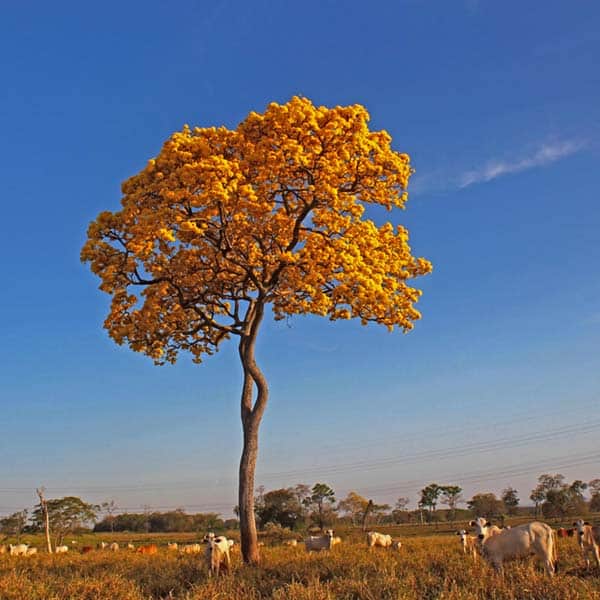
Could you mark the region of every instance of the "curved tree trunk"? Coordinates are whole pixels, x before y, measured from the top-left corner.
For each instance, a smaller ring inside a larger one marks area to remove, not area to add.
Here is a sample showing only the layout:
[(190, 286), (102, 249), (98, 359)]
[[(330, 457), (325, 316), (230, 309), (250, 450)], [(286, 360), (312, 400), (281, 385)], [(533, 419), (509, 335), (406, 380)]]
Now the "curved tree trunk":
[[(259, 427), (268, 399), (268, 387), (266, 379), (256, 363), (254, 353), (257, 333), (262, 320), (264, 308), (262, 304), (258, 303), (251, 309), (246, 333), (242, 335), (239, 346), (240, 359), (242, 363), (244, 374), (241, 402), (241, 415), (243, 431), (243, 448), (239, 471), (239, 510), (242, 557), (245, 563), (256, 564), (260, 561), (258, 546), (254, 504), (255, 469), (258, 452), (258, 435)], [(254, 391), (256, 387), (256, 400), (254, 400)]]

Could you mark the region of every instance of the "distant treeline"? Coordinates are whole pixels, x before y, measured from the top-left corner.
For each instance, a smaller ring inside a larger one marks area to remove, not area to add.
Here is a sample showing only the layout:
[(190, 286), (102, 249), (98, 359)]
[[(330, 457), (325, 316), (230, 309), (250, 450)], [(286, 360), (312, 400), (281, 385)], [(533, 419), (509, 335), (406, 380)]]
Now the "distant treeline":
[(239, 527), (237, 519), (223, 519), (216, 513), (203, 513), (189, 514), (180, 509), (166, 512), (136, 513), (126, 513), (106, 516), (94, 526), (94, 532), (124, 532), (122, 531), (155, 533), (166, 532), (192, 532), (217, 531)]

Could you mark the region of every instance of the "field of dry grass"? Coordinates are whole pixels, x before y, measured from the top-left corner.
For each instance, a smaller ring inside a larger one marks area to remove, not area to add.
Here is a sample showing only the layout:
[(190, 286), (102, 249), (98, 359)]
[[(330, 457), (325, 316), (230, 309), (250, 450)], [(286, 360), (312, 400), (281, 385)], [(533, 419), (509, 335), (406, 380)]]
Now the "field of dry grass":
[[(182, 600), (256, 600), (266, 598), (278, 600), (307, 600), (354, 599), (358, 600), (425, 599), (463, 600), (470, 599), (536, 599), (543, 600), (600, 598), (600, 572), (595, 569), (587, 573), (574, 539), (560, 539), (559, 544), (560, 574), (550, 580), (533, 561), (509, 564), (504, 576), (495, 575), (482, 561), (475, 562), (459, 553), (458, 537), (447, 535), (405, 537), (399, 554), (381, 549), (368, 552), (360, 534), (354, 533), (329, 553), (307, 554), (302, 547), (267, 546), (262, 549), (263, 563), (259, 568), (242, 566), (238, 551), (234, 552), (232, 572), (217, 579), (209, 578), (201, 557), (167, 552), (166, 541), (176, 536), (146, 536), (161, 545), (159, 555), (143, 556), (123, 549), (118, 552), (97, 551), (84, 555), (75, 552), (51, 556), (43, 553), (30, 558), (0, 556), (0, 600), (143, 600), (176, 598)], [(107, 536), (122, 542), (126, 536)]]

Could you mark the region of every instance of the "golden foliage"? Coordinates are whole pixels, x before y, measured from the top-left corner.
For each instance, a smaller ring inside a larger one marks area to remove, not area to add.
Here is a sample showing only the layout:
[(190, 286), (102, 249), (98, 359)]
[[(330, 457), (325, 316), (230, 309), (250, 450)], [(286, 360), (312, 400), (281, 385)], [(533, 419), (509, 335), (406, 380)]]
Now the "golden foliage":
[(414, 305), (422, 293), (406, 282), (433, 269), (428, 260), (412, 257), (406, 229), (389, 223), (379, 226), (362, 216), (367, 204), (404, 208), (411, 169), (409, 156), (392, 150), (388, 132), (368, 130), (369, 113), (360, 105), (330, 108), (314, 106), (307, 98), (295, 97), (285, 104), (271, 103), (263, 114), (253, 112), (235, 129), (186, 127), (170, 136), (157, 157), (123, 185), (122, 210), (102, 213), (90, 226), (81, 257), (102, 280), (101, 289), (112, 295), (111, 311), (104, 324), (115, 341), (152, 356), (157, 362), (174, 361), (179, 350), (189, 350), (198, 362), (203, 354), (211, 354), (225, 337), (247, 333), (256, 304), (271, 304), (276, 319), (295, 314), (314, 314), (336, 319), (359, 318), (363, 324), (372, 322), (409, 331), (420, 316)]

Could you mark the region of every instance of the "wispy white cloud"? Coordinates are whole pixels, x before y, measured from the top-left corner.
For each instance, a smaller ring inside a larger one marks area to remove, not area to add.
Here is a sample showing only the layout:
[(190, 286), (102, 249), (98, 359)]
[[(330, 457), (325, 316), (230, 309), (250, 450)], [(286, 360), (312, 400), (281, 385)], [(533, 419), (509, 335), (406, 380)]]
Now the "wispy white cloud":
[(512, 160), (504, 159), (490, 159), (481, 166), (467, 170), (443, 168), (427, 172), (423, 172), (418, 169), (411, 182), (409, 191), (418, 195), (429, 193), (444, 193), (466, 188), (475, 184), (488, 182), (503, 176), (545, 166), (578, 152), (586, 147), (588, 143), (581, 139), (569, 139), (540, 144), (528, 153), (524, 152)]
[(481, 167), (467, 171), (460, 175), (457, 181), (458, 188), (462, 189), (477, 183), (488, 182), (501, 176), (547, 165), (577, 152), (585, 146), (585, 142), (578, 140), (567, 140), (542, 145), (539, 149), (529, 156), (523, 157), (515, 161), (490, 161)]

